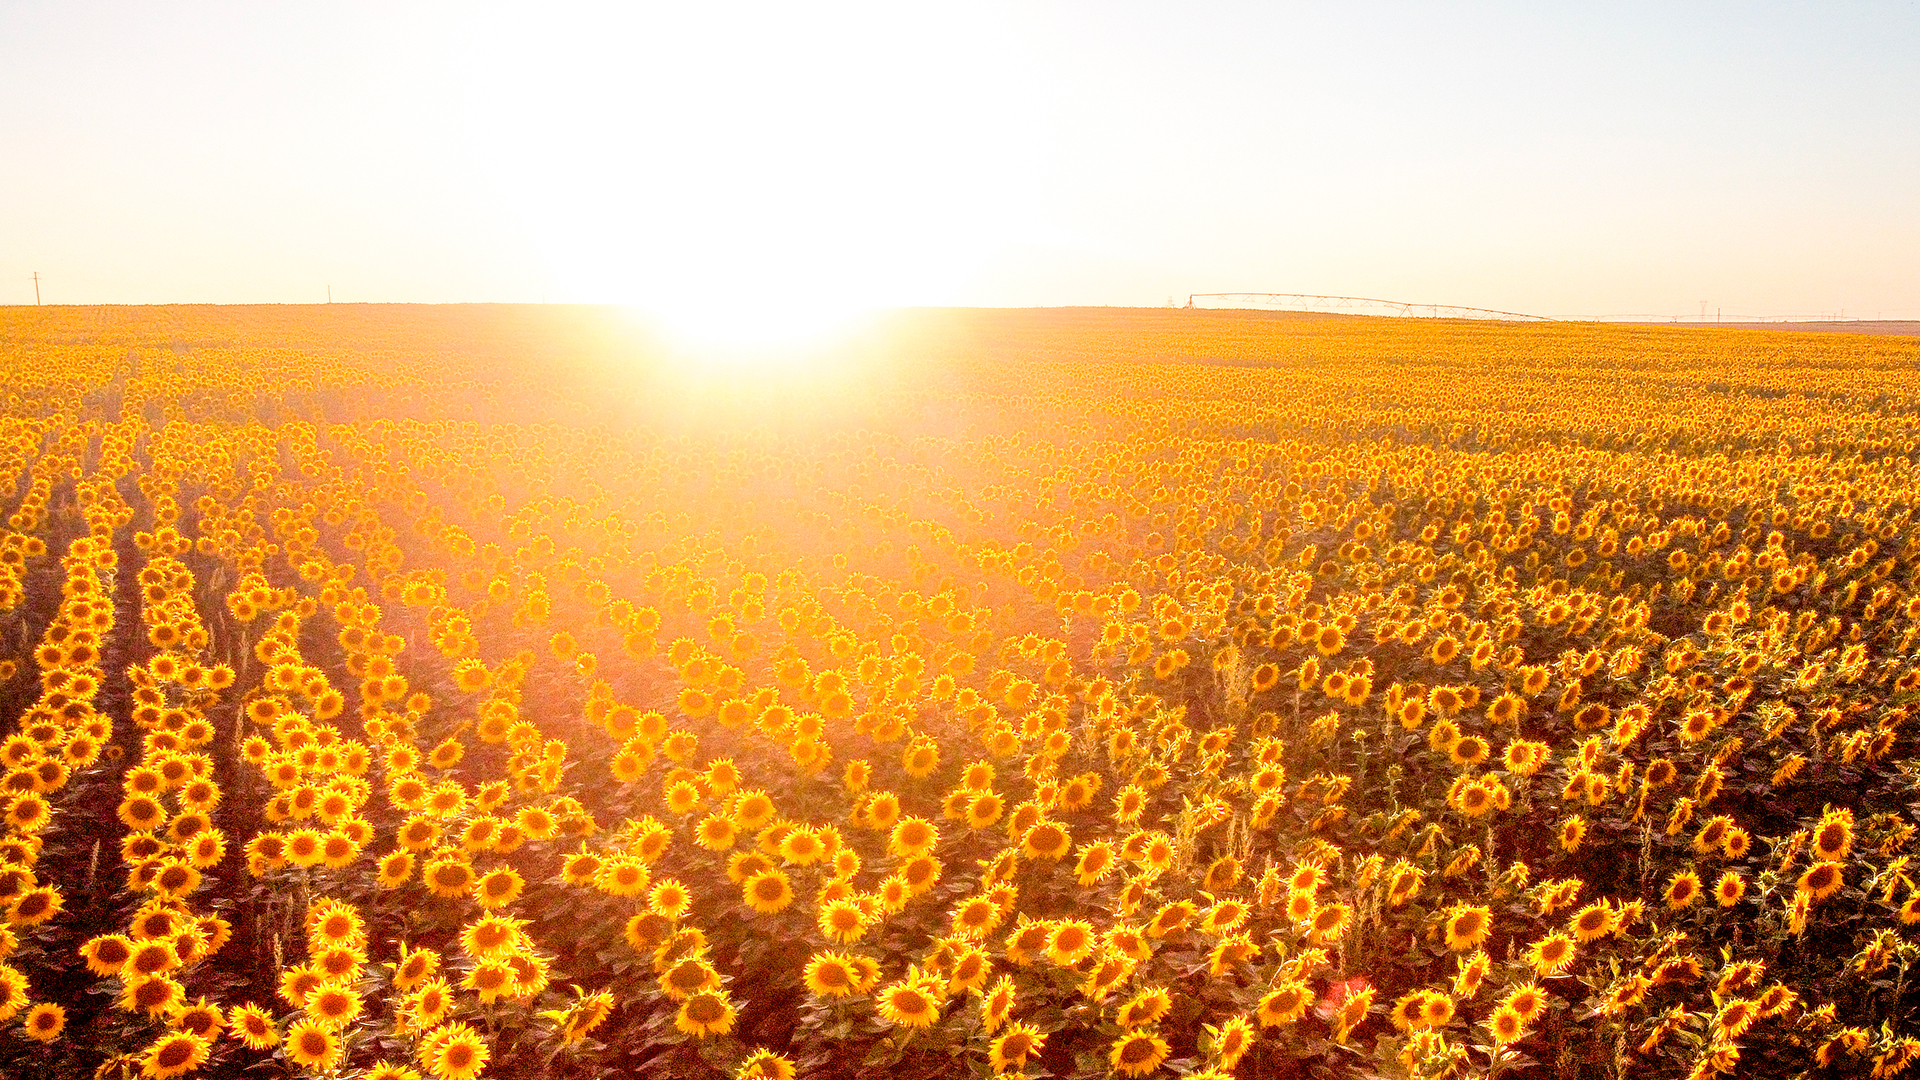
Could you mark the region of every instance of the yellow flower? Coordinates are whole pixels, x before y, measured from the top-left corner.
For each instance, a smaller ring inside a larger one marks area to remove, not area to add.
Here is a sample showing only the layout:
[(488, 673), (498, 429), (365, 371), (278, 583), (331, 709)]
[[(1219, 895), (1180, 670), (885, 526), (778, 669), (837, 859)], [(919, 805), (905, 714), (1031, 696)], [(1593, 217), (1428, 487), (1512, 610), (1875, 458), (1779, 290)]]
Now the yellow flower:
[(1715, 887), (1715, 897), (1720, 907), (1731, 907), (1743, 898), (1746, 886), (1744, 880), (1738, 872), (1729, 870), (1722, 874)]
[(414, 855), (411, 851), (399, 850), (388, 854), (382, 858), (378, 865), (377, 881), (380, 887), (391, 889), (404, 884), (410, 879), (414, 866)]
[(720, 814), (709, 814), (701, 820), (696, 830), (696, 843), (709, 850), (722, 851), (732, 848), (736, 842), (737, 830), (732, 820)]
[(1004, 813), (1005, 801), (999, 794), (991, 791), (982, 791), (973, 795), (967, 805), (966, 820), (970, 828), (976, 830), (987, 828), (996, 823)]
[(1158, 1023), (1171, 1008), (1171, 997), (1164, 988), (1149, 988), (1141, 991), (1119, 1009), (1114, 1022), (1124, 1028), (1138, 1028)]
[(1559, 846), (1565, 851), (1570, 852), (1577, 851), (1584, 839), (1587, 829), (1587, 825), (1584, 819), (1577, 815), (1564, 820), (1560, 827), (1558, 837)]
[(266, 1049), (278, 1043), (280, 1035), (270, 1014), (256, 1005), (250, 1003), (233, 1008), (228, 1014), (228, 1027), (232, 1034), (250, 1048), (257, 1050)]
[(829, 952), (817, 954), (809, 960), (804, 972), (804, 981), (809, 991), (817, 996), (826, 997), (843, 997), (859, 992), (859, 973), (852, 959), (842, 954)]
[(682, 1005), (675, 1019), (676, 1028), (685, 1033), (700, 1038), (710, 1034), (725, 1034), (731, 1030), (736, 1012), (723, 993), (713, 990), (705, 990), (691, 996)]
[(185, 999), (184, 990), (178, 983), (163, 974), (145, 977), (132, 977), (124, 983), (118, 1002), (122, 1009), (129, 1012), (144, 1012), (152, 1016), (164, 1015)]
[(1294, 1023), (1303, 1016), (1314, 1000), (1313, 992), (1302, 982), (1284, 982), (1262, 997), (1255, 1013), (1262, 1027), (1270, 1027)]
[(793, 1062), (785, 1057), (761, 1048), (744, 1060), (734, 1075), (734, 1080), (794, 1080), (796, 1072)]
[(679, 919), (692, 904), (692, 896), (688, 889), (676, 878), (661, 878), (653, 887), (649, 894), (649, 905), (652, 911), (668, 919)]
[(939, 1017), (940, 1003), (932, 988), (917, 979), (910, 977), (883, 989), (878, 996), (878, 1009), (881, 1016), (891, 1024), (911, 1028), (929, 1027)]
[(1843, 864), (1831, 861), (1824, 861), (1815, 864), (1802, 874), (1796, 882), (1796, 891), (1805, 894), (1815, 901), (1822, 900), (1836, 892), (1844, 885)]
[(792, 902), (793, 893), (786, 874), (778, 869), (768, 869), (748, 879), (744, 887), (744, 901), (757, 912), (772, 913), (782, 910)]
[(31, 1039), (42, 1042), (50, 1042), (60, 1036), (64, 1029), (66, 1019), (63, 1007), (52, 1003), (39, 1003), (29, 1009), (24, 1021), (25, 1034)]
[(866, 933), (867, 919), (860, 905), (849, 900), (837, 900), (823, 906), (818, 914), (817, 924), (822, 934), (833, 941), (843, 943), (856, 941)]
[(472, 888), (475, 876), (472, 867), (453, 854), (447, 854), (430, 863), (426, 869), (423, 880), (435, 895), (444, 898), (451, 898), (468, 894)]
[(1500, 1006), (1512, 1009), (1518, 1013), (1524, 1023), (1529, 1023), (1547, 1007), (1547, 995), (1535, 985), (1526, 984), (1511, 991), (1501, 999)]
[(297, 1064), (321, 1072), (332, 1071), (342, 1054), (342, 1044), (330, 1027), (317, 1021), (304, 1020), (295, 1023), (289, 1028), (286, 1038), (287, 1056)]
[(1528, 962), (1542, 977), (1557, 975), (1564, 971), (1573, 961), (1576, 950), (1573, 939), (1563, 932), (1554, 932), (1534, 943), (1528, 955)]
[(1526, 1035), (1526, 1021), (1517, 1010), (1507, 1005), (1497, 1006), (1488, 1021), (1488, 1027), (1496, 1045), (1504, 1046), (1513, 1043)]
[(1684, 870), (1672, 875), (1664, 892), (1664, 900), (1670, 908), (1678, 909), (1688, 907), (1698, 900), (1702, 890), (1702, 885), (1698, 874), (1691, 870)]
[(490, 1051), (484, 1037), (467, 1023), (457, 1022), (434, 1031), (421, 1045), (419, 1055), (422, 1066), (441, 1080), (473, 1080), (482, 1070), (490, 1058)]
[(1615, 913), (1605, 900), (1593, 902), (1580, 910), (1570, 922), (1570, 928), (1579, 943), (1587, 943), (1611, 933), (1615, 926)]
[(1046, 951), (1049, 959), (1055, 964), (1066, 967), (1075, 966), (1092, 953), (1095, 941), (1091, 924), (1081, 920), (1062, 920), (1055, 923), (1047, 940)]
[(1132, 1031), (1124, 1034), (1113, 1043), (1109, 1056), (1110, 1066), (1116, 1071), (1131, 1076), (1140, 1076), (1153, 1071), (1166, 1059), (1170, 1052), (1170, 1045), (1151, 1031)]
[(524, 886), (524, 880), (512, 867), (501, 866), (480, 877), (473, 887), (473, 896), (483, 909), (492, 910), (505, 906), (518, 898)]
[(162, 1036), (152, 1044), (142, 1058), (142, 1076), (156, 1080), (178, 1076), (195, 1069), (206, 1062), (210, 1055), (210, 1043), (206, 1038), (188, 1031), (176, 1031)]
[(897, 858), (908, 858), (930, 852), (938, 842), (938, 831), (930, 822), (918, 817), (911, 817), (902, 820), (893, 827), (889, 838), (888, 853)]
[(1241, 1014), (1232, 1017), (1217, 1027), (1207, 1025), (1206, 1030), (1212, 1041), (1212, 1052), (1220, 1070), (1230, 1074), (1240, 1060), (1251, 1046), (1255, 1036), (1254, 1028), (1246, 1015)]
[(79, 952), (86, 962), (88, 969), (96, 975), (104, 977), (118, 974), (133, 957), (133, 945), (125, 936), (115, 934), (92, 938), (79, 948)]
[(1023, 1068), (1030, 1056), (1039, 1054), (1045, 1045), (1046, 1036), (1033, 1026), (1017, 1022), (991, 1041), (989, 1048), (989, 1062), (996, 1075)]
[(335, 1029), (346, 1026), (359, 1016), (362, 1010), (362, 1003), (358, 995), (343, 987), (326, 984), (307, 996), (306, 1011), (308, 1018)]
[(670, 965), (661, 973), (659, 981), (662, 991), (674, 1001), (683, 1001), (695, 993), (718, 988), (720, 984), (719, 973), (706, 961), (696, 956), (688, 956)]
[(1478, 946), (1485, 941), (1491, 930), (1491, 910), (1485, 906), (1469, 905), (1455, 905), (1448, 913), (1445, 924), (1445, 939), (1448, 948), (1454, 951), (1464, 951)]

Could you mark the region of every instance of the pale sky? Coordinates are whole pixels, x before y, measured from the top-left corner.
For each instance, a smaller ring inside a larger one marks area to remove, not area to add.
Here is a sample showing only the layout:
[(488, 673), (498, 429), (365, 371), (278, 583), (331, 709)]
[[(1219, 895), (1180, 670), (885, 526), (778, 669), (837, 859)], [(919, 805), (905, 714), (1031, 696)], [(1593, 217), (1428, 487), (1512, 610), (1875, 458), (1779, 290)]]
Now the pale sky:
[(301, 302), (447, 301), (611, 302), (721, 321), (744, 306), (797, 322), (878, 305), (1159, 305), (1189, 293), (1237, 290), (1365, 295), (1574, 317), (1629, 314), (1821, 315), (1920, 318), (1920, 3), (1766, 4), (964, 3), (267, 4), (0, 2), (0, 303), (32, 303), (35, 270), (47, 303)]

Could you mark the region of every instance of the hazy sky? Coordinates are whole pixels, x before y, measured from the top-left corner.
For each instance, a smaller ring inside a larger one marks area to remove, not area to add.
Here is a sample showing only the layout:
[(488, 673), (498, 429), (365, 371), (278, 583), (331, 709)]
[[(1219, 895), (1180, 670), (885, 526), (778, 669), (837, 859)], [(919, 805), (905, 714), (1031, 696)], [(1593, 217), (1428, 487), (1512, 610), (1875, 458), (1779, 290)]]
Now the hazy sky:
[(800, 320), (869, 304), (1161, 304), (1192, 292), (1235, 290), (1355, 294), (1573, 316), (1631, 313), (1823, 314), (1920, 317), (1920, 3), (1653, 4), (905, 3), (330, 4), (0, 3), (0, 303), (32, 303), (35, 270), (47, 302), (312, 302), (334, 300), (623, 302), (720, 319), (743, 306)]

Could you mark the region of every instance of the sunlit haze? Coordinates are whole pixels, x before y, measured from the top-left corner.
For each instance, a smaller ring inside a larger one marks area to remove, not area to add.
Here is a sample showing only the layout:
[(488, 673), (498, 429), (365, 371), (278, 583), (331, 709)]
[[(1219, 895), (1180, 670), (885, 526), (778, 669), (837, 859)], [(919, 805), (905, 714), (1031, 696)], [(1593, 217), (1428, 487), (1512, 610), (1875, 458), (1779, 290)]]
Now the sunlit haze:
[(1196, 292), (1243, 290), (1360, 295), (1547, 314), (1920, 317), (1920, 9), (1910, 5), (978, 4), (325, 5), (10, 3), (1, 35), (0, 303), (59, 303), (410, 301), (578, 302), (629, 305), (684, 341), (734, 350), (808, 338), (875, 308), (905, 305), (1162, 305)]

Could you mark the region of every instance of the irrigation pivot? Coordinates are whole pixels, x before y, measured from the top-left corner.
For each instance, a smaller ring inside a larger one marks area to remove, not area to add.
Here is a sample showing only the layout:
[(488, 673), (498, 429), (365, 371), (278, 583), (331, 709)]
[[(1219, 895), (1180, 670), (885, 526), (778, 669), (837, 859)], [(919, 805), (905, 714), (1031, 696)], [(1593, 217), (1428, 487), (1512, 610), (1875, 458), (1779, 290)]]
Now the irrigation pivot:
[(1283, 310), (1318, 311), (1363, 314), (1381, 314), (1402, 317), (1500, 319), (1552, 321), (1545, 316), (1457, 305), (1426, 304), (1371, 298), (1309, 294), (1291, 294), (1241, 292), (1190, 294), (1186, 307), (1195, 308), (1198, 300), (1225, 301), (1205, 306), (1232, 307), (1271, 307)]

